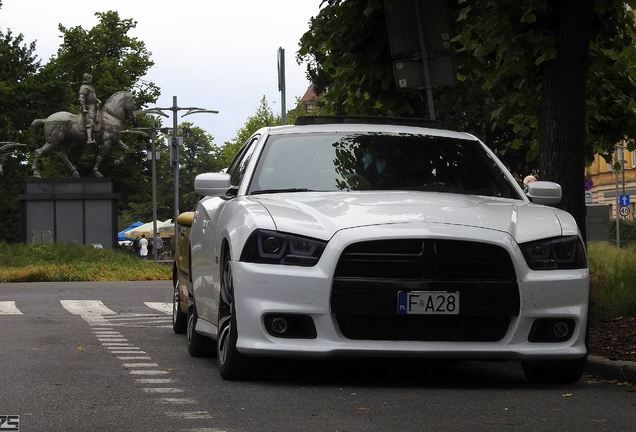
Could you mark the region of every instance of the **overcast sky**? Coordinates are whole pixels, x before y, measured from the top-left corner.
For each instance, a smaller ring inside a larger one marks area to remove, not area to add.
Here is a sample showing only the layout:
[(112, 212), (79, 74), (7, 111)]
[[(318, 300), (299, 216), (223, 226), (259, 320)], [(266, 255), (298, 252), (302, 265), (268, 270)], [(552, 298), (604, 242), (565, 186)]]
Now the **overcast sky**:
[[(309, 86), (305, 73), (306, 65), (297, 65), (295, 58), (301, 36), (307, 31), (310, 18), (318, 14), (321, 0), (180, 0), (176, 1), (122, 0), (93, 1), (89, 0), (3, 0), (0, 12), (0, 27), (5, 33), (8, 28), (16, 35), (22, 32), (26, 43), (36, 41), (36, 54), (44, 63), (56, 53), (62, 41), (58, 25), (68, 28), (80, 26), (87, 30), (98, 24), (95, 12), (117, 11), (121, 19), (133, 19), (138, 25), (128, 34), (144, 42), (155, 64), (145, 78), (160, 87), (161, 95), (156, 105), (160, 107), (171, 107), (175, 95), (180, 107), (194, 106), (209, 109), (218, 110), (220, 114), (199, 114), (187, 116), (183, 121), (191, 122), (213, 136), (215, 144), (219, 146), (232, 139), (250, 115), (254, 115), (262, 96), (266, 97), (275, 114), (281, 115), (281, 97), (278, 87), (277, 52), (280, 46), (285, 49), (286, 83), (286, 105), (288, 110)], [(109, 95), (97, 95), (104, 101)]]

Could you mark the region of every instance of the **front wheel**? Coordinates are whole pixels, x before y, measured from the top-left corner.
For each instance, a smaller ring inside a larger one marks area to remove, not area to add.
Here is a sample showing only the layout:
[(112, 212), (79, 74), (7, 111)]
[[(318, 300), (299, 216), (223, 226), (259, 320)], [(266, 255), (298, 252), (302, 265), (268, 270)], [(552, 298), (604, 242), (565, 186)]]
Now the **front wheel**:
[(237, 348), (237, 343), (238, 337), (236, 315), (234, 300), (234, 290), (230, 259), (227, 256), (224, 261), (223, 272), (221, 279), (221, 292), (225, 306), (226, 315), (219, 319), (217, 345), (217, 357), (219, 373), (222, 378), (226, 380), (242, 380), (260, 375), (262, 367), (262, 362), (258, 362), (257, 358), (251, 358), (240, 353)]
[(196, 332), (195, 328), (198, 320), (198, 316), (196, 306), (192, 305), (188, 310), (187, 321), (187, 346), (189, 354), (194, 357), (202, 357), (207, 356), (213, 353), (213, 341), (210, 339)]
[(534, 383), (555, 384), (569, 384), (574, 383), (580, 380), (585, 370), (587, 362), (587, 356), (574, 360), (554, 360), (532, 361), (522, 362), (523, 371), (526, 377), (529, 381)]
[(176, 278), (174, 282), (173, 301), (172, 319), (173, 331), (178, 334), (185, 334), (187, 331), (187, 314), (181, 311), (181, 303), (178, 278)]

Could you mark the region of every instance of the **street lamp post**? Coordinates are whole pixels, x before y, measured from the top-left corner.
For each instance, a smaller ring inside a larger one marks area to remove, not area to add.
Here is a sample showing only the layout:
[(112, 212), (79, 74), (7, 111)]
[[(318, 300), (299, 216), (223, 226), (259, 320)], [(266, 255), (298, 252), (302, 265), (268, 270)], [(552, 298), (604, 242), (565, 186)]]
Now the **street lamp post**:
[[(167, 128), (157, 128), (155, 116), (151, 116), (151, 127), (146, 127), (134, 128), (135, 131), (140, 131), (149, 130), (151, 133), (151, 148), (152, 156), (151, 154), (152, 190), (152, 198), (153, 220), (153, 232), (156, 238), (158, 228), (157, 225), (157, 209), (156, 186), (156, 154), (157, 156), (156, 147), (156, 131), (158, 130), (167, 132)], [(156, 247), (152, 247), (155, 265), (158, 260)], [(150, 114), (161, 115), (165, 117), (169, 117), (167, 115), (161, 112), (153, 112), (145, 111), (146, 114)], [(147, 137), (146, 133), (140, 132), (142, 134)]]
[(158, 114), (168, 116), (162, 112), (165, 111), (172, 111), (173, 117), (173, 130), (171, 144), (171, 158), (173, 166), (174, 178), (174, 215), (173, 220), (175, 232), (175, 239), (178, 228), (177, 219), (179, 212), (179, 144), (177, 116), (178, 111), (186, 110), (187, 112), (181, 116), (182, 118), (191, 114), (206, 113), (217, 114), (218, 110), (211, 110), (195, 107), (179, 107), (177, 103), (177, 96), (173, 96), (173, 105), (170, 107), (155, 107), (139, 112), (142, 113)]

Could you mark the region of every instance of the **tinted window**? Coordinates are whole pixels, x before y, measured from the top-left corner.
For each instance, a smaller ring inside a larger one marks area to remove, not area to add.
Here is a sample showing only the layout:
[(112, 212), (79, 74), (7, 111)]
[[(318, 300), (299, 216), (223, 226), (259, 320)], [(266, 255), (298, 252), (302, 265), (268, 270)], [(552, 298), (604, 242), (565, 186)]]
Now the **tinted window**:
[(299, 134), (269, 137), (250, 188), (250, 193), (266, 190), (301, 188), (320, 191), (355, 190), (413, 190), (461, 193), (516, 198), (520, 197), (495, 162), (477, 141), (419, 135), (358, 134), (350, 135), (325, 133), (321, 134)]
[(250, 139), (250, 141), (246, 142), (240, 150), (228, 169), (228, 173), (231, 177), (231, 185), (236, 186), (240, 185), (246, 169), (248, 165), (259, 137), (258, 136)]

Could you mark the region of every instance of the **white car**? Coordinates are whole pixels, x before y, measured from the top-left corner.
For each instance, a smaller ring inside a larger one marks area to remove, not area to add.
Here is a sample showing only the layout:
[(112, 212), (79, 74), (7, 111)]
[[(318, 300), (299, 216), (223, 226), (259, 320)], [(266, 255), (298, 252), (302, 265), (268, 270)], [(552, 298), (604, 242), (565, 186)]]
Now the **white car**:
[(572, 215), (547, 205), (561, 200), (561, 186), (550, 182), (532, 181), (525, 192), (494, 154), (480, 140), (468, 134), (414, 125), (409, 120), (385, 119), (386, 124), (372, 124), (348, 118), (302, 118), (293, 126), (262, 128), (242, 147), (226, 173), (202, 173), (195, 179), (195, 190), (202, 197), (189, 218), (189, 254), (175, 269), (175, 331), (186, 326), (189, 353), (196, 356), (216, 351), (220, 376), (232, 380), (256, 376), (272, 357), (386, 356), (460, 360), (509, 360), (521, 362), (527, 378), (535, 382), (575, 382), (581, 378), (587, 359), (586, 338), (589, 286), (586, 250)]

